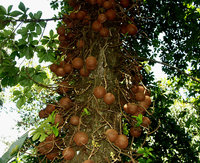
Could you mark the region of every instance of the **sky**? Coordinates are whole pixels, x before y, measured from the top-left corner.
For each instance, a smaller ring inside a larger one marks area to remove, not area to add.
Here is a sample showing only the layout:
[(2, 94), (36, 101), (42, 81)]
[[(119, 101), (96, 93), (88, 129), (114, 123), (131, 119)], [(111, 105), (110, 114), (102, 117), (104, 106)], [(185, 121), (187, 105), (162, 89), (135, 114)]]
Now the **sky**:
[[(11, 143), (14, 142), (17, 138), (18, 137), (22, 135), (26, 131), (21, 131), (20, 133), (15, 129), (14, 128), (16, 124), (17, 120), (19, 120), (20, 116), (19, 115), (16, 111), (11, 112), (10, 109), (11, 107), (15, 108), (15, 104), (10, 102), (5, 104), (5, 106), (8, 110), (8, 112), (0, 112), (0, 157), (5, 153), (8, 146), (3, 142), (7, 142)], [(43, 14), (42, 18), (51, 18), (58, 12), (53, 10), (50, 7), (50, 0), (21, 0), (25, 5), (26, 7), (30, 8), (29, 11), (35, 13), (40, 10)], [(9, 5), (13, 4), (13, 10), (18, 9), (18, 6), (20, 2), (20, 0), (0, 0), (0, 5), (4, 6), (6, 9)], [(152, 68), (152, 70), (156, 76), (157, 80), (167, 76), (161, 71), (161, 65), (157, 64), (155, 64), (157, 65)], [(50, 29), (54, 29), (55, 31), (56, 24), (53, 20), (52, 22), (48, 22), (44, 35), (48, 35)], [(7, 94), (8, 96), (8, 93), (4, 93)]]

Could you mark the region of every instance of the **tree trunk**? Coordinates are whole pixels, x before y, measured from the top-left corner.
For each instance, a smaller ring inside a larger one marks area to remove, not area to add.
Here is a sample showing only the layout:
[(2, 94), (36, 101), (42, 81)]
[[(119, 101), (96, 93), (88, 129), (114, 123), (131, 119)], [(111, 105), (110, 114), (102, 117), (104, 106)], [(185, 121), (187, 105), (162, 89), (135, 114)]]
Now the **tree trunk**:
[[(106, 139), (104, 133), (107, 129), (112, 128), (116, 129), (119, 133), (120, 132), (121, 117), (120, 119), (121, 112), (120, 107), (118, 101), (118, 90), (116, 86), (118, 76), (118, 72), (115, 70), (120, 62), (120, 51), (119, 47), (115, 48), (109, 47), (110, 40), (100, 37), (96, 37), (89, 41), (94, 43), (86, 45), (90, 47), (90, 55), (95, 56), (98, 61), (98, 65), (96, 69), (90, 73), (89, 78), (83, 78), (78, 82), (75, 100), (77, 112), (76, 110), (77, 115), (81, 116), (81, 123), (79, 127), (71, 129), (78, 131), (78, 130), (83, 131), (87, 133), (89, 137), (89, 142), (85, 145), (87, 146), (77, 147), (75, 143), (71, 144), (77, 152), (77, 153), (73, 160), (69, 161), (71, 163), (81, 163), (88, 158), (92, 160), (96, 163), (110, 162), (119, 157), (114, 149)], [(115, 102), (110, 105), (105, 104), (103, 99), (97, 99), (93, 94), (94, 88), (101, 85), (105, 87), (107, 92), (109, 92), (115, 95)], [(90, 115), (83, 115), (84, 107), (89, 111)], [(117, 37), (111, 39), (117, 43)]]

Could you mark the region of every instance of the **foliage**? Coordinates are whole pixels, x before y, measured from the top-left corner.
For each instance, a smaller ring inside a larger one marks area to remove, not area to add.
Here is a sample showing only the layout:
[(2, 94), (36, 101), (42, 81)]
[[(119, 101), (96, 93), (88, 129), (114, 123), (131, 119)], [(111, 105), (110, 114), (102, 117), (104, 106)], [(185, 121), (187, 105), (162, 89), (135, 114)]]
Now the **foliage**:
[(17, 154), (24, 143), (24, 142), (27, 138), (28, 136), (28, 132), (25, 133), (25, 134), (20, 137), (17, 141), (12, 144), (8, 150), (0, 159), (0, 163), (4, 163), (7, 162), (17, 155)]
[[(129, 12), (130, 17), (133, 17), (135, 22), (140, 30), (140, 34), (135, 38), (128, 37), (127, 35), (122, 36), (125, 40), (122, 49), (128, 49), (128, 52), (145, 66), (143, 70), (143, 83), (151, 89), (153, 100), (153, 106), (152, 110), (154, 118), (152, 124), (152, 129), (156, 129), (160, 119), (161, 123), (159, 129), (152, 135), (147, 137), (147, 144), (143, 147), (138, 149), (138, 153), (144, 156), (139, 159), (139, 162), (193, 162), (198, 161), (198, 152), (200, 151), (199, 132), (199, 115), (200, 111), (199, 84), (200, 73), (199, 68), (200, 48), (199, 44), (200, 34), (199, 9), (200, 1), (157, 0), (145, 1), (140, 3), (139, 10), (133, 12)], [(0, 5), (0, 49), (0, 79), (2, 88), (13, 87), (13, 100), (22, 113), (23, 121), (20, 125), (28, 127), (38, 121), (36, 117), (39, 111), (44, 105), (52, 100), (57, 98), (57, 96), (52, 97), (49, 90), (56, 90), (48, 87), (52, 82), (49, 80), (50, 76), (48, 71), (40, 65), (30, 66), (37, 55), (39, 65), (48, 62), (55, 62), (60, 60), (60, 57), (55, 54), (59, 43), (57, 39), (58, 35), (51, 30), (48, 37), (42, 35), (48, 21), (41, 19), (42, 11), (36, 13), (28, 12), (30, 10), (21, 1), (17, 10), (13, 11), (11, 5), (6, 9)], [(42, 141), (53, 132), (56, 136), (58, 132), (57, 126), (50, 125), (53, 121), (53, 113), (46, 120), (42, 121), (33, 134), (32, 141), (37, 140)], [(163, 64), (163, 70), (168, 76), (167, 81), (156, 81), (150, 70), (155, 63), (159, 63)], [(52, 1), (51, 5), (53, 9), (61, 8), (61, 12), (53, 19), (59, 19), (64, 14), (72, 10), (66, 1)], [(129, 126), (124, 123), (123, 129), (123, 133), (128, 136)], [(138, 127), (142, 122), (142, 115), (136, 117)], [(83, 116), (91, 114), (87, 108), (84, 108)], [(186, 90), (184, 96), (179, 92), (183, 89)], [(28, 156), (23, 160), (36, 159)], [(0, 97), (0, 107), (3, 101)], [(18, 62), (22, 60), (25, 60), (20, 64)], [(50, 130), (47, 134), (45, 130)], [(157, 62), (158, 57), (161, 61)], [(138, 139), (135, 144), (139, 143)]]

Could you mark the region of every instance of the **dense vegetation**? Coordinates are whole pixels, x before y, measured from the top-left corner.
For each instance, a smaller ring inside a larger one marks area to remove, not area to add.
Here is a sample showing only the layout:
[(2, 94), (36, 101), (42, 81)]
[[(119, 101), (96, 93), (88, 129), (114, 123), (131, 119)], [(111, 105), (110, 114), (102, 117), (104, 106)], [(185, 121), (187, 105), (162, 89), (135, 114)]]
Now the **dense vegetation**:
[[(3, 95), (3, 88), (10, 88), (12, 92), (12, 99), (21, 113), (23, 121), (17, 125), (26, 129), (38, 124), (31, 132), (31, 137), (26, 134), (18, 140), (0, 160), (4, 163), (14, 157), (13, 161), (34, 162), (46, 161), (61, 162), (65, 159), (75, 163), (90, 159), (96, 162), (176, 162), (198, 162), (200, 149), (199, 119), (200, 107), (199, 91), (200, 75), (199, 67), (200, 57), (200, 18), (199, 1), (158, 0), (130, 1), (123, 0), (119, 1), (109, 0), (104, 2), (100, 0), (94, 0), (59, 1), (55, 0), (50, 3), (53, 9), (60, 9), (59, 15), (49, 19), (41, 19), (42, 11), (35, 13), (30, 12), (27, 6), (22, 3), (18, 5), (19, 10), (12, 11), (12, 4), (6, 9), (0, 5), (0, 71), (1, 91)], [(163, 64), (162, 69), (169, 77), (162, 81), (156, 81), (150, 68), (156, 64)], [(57, 32), (50, 31), (48, 36), (43, 36), (43, 32), (49, 21), (58, 21)], [(112, 128), (112, 135), (118, 135), (113, 140), (109, 137), (108, 130)], [(124, 138), (124, 144), (119, 140), (119, 135)], [(2, 107), (4, 98), (0, 96)], [(74, 154), (78, 150), (81, 154)], [(139, 135), (134, 135), (133, 130)]]

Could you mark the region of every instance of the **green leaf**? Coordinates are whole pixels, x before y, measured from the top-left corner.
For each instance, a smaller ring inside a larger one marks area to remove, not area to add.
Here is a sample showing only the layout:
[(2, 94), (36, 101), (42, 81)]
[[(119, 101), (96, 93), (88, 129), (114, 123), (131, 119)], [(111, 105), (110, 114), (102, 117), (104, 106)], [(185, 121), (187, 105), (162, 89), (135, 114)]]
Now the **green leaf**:
[(49, 33), (51, 39), (52, 37), (53, 39), (54, 33), (54, 31), (51, 29)]
[(1, 4), (0, 6), (0, 15), (5, 15), (6, 14), (6, 10)]
[(9, 5), (7, 11), (8, 9), (8, 12), (9, 14), (12, 9), (13, 5)]
[(144, 148), (139, 148), (137, 151), (137, 153), (142, 154), (145, 152)]
[(35, 45), (33, 46), (38, 45), (39, 41), (38, 43), (38, 40), (33, 40), (31, 43), (31, 45)]
[(25, 6), (21, 1), (18, 7), (18, 8), (24, 12), (26, 12), (26, 10)]
[(24, 50), (25, 55), (26, 59), (30, 59), (33, 58), (34, 52), (32, 48), (30, 47), (26, 47)]
[(27, 97), (23, 96), (17, 101), (17, 104), (16, 104), (18, 108), (22, 108), (20, 107), (26, 102), (26, 98)]
[(46, 22), (42, 22), (42, 21), (38, 23), (44, 28), (46, 26)]
[(59, 131), (57, 127), (53, 126), (53, 132), (56, 137), (59, 135)]
[(29, 23), (27, 26), (27, 27), (30, 31), (34, 31), (35, 29), (36, 24), (34, 23)]
[(28, 136), (28, 132), (27, 132), (19, 138), (18, 139), (18, 140), (13, 143), (4, 155), (0, 158), (0, 162), (2, 163), (6, 163), (10, 160), (15, 156), (17, 155), (17, 153), (24, 143), (26, 139)]
[(42, 32), (42, 30), (39, 24), (37, 24), (36, 27), (36, 31), (37, 35), (40, 35)]
[(41, 133), (37, 132), (33, 135), (32, 140), (35, 141), (40, 137)]
[(85, 109), (84, 107), (82, 114), (85, 115), (91, 115), (91, 114), (86, 107)]
[(145, 67), (144, 65), (144, 68), (147, 73), (148, 74), (149, 74), (151, 70), (151, 66), (150, 65), (146, 65)]
[(46, 139), (47, 136), (48, 138), (48, 135), (44, 133), (41, 133), (41, 135), (39, 141), (42, 142)]
[(14, 11), (10, 13), (10, 16), (16, 17), (23, 14), (22, 12), (18, 11)]
[(36, 19), (40, 19), (42, 15), (42, 11), (38, 11), (35, 15), (34, 13), (34, 18)]
[(34, 19), (34, 16), (32, 12), (30, 12), (29, 15), (31, 19)]
[(13, 95), (16, 96), (20, 95), (22, 92), (17, 90), (13, 92)]

